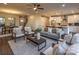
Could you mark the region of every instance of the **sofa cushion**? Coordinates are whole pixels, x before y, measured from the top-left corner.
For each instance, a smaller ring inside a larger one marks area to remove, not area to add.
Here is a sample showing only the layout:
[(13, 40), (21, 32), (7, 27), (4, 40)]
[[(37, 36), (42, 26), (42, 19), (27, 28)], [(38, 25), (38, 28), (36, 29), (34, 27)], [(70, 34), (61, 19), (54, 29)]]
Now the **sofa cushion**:
[(57, 34), (53, 33), (48, 33), (48, 37), (55, 39), (59, 39), (59, 36)]
[(63, 30), (59, 28), (56, 28), (56, 32), (59, 33)]
[(42, 35), (48, 34), (48, 32), (41, 32), (41, 36)]
[(56, 33), (56, 28), (52, 28), (52, 33)]
[(44, 36), (51, 39), (58, 40), (59, 38), (58, 34), (46, 32), (41, 32), (41, 36)]

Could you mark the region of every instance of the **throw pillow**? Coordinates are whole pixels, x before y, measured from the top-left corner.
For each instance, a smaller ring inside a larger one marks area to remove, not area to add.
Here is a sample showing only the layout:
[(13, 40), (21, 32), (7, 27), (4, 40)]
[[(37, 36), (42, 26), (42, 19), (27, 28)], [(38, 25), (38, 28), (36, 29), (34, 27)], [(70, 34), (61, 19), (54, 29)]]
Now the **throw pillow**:
[(69, 43), (67, 44), (71, 43), (72, 38), (72, 34), (67, 34), (66, 36), (65, 34), (64, 40), (66, 40), (66, 43)]
[(52, 33), (52, 28), (48, 28), (48, 32), (51, 33)]

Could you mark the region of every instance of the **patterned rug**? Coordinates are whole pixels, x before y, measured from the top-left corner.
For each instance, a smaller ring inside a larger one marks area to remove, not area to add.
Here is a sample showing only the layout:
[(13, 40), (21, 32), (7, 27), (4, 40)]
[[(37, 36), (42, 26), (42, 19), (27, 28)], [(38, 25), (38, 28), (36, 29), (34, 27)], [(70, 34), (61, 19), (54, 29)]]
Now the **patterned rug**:
[[(17, 39), (16, 43), (12, 40), (8, 41), (9, 44), (15, 56), (16, 55), (40, 55), (40, 51), (41, 52), (43, 51), (52, 45), (52, 43), (54, 43), (56, 42), (51, 39), (48, 39), (44, 37), (42, 37), (42, 38), (46, 39), (46, 47), (39, 51), (38, 50), (37, 44), (36, 46), (33, 42), (29, 41), (26, 42), (23, 38)], [(40, 47), (41, 47), (45, 44), (41, 44)]]

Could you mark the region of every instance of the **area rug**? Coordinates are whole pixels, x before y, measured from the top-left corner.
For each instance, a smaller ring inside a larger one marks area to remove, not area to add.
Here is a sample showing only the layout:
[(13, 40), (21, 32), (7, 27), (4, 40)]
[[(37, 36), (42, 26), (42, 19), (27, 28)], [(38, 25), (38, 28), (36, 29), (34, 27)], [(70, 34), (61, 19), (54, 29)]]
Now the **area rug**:
[[(12, 50), (15, 56), (16, 55), (40, 55), (40, 52), (44, 51), (46, 49), (51, 46), (53, 45), (51, 44), (56, 42), (50, 39), (48, 39), (44, 37), (41, 38), (45, 38), (47, 43), (46, 42), (46, 47), (39, 51), (38, 52), (38, 47), (33, 43), (29, 41), (25, 42), (27, 41), (23, 40), (23, 38), (19, 39), (17, 39), (18, 41), (16, 43), (12, 40), (8, 41), (9, 45)], [(44, 45), (45, 44), (41, 44), (41, 46), (40, 47)]]

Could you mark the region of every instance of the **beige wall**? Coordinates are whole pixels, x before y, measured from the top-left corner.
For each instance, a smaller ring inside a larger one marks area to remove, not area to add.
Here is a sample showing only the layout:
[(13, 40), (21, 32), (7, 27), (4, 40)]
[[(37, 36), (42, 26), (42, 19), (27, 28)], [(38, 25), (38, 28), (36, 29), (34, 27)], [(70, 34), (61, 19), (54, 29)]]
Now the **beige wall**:
[[(72, 16), (68, 16), (67, 21), (68, 19), (68, 23), (79, 23), (79, 15), (70, 15)], [(61, 17), (50, 17), (49, 22), (52, 20), (56, 20), (56, 23), (61, 23), (62, 19)]]
[(45, 27), (47, 22), (48, 22), (48, 18), (44, 17), (42, 17), (39, 15), (32, 15), (28, 17), (28, 22), (26, 26), (30, 26), (34, 29), (38, 28), (39, 26), (44, 27)]
[(0, 13), (0, 17), (4, 17), (5, 19), (5, 24), (8, 25), (9, 25), (8, 17), (9, 18), (10, 17), (14, 17), (15, 19), (15, 25), (17, 25), (18, 27), (19, 23), (19, 16), (18, 15), (8, 14), (4, 13)]
[(50, 21), (55, 20), (56, 22), (57, 23), (61, 23), (62, 19), (61, 17), (50, 17)]
[[(48, 22), (48, 18), (44, 17), (41, 17), (40, 15), (32, 15), (28, 17), (28, 22), (26, 26), (31, 26), (33, 30), (34, 29), (35, 29), (39, 27), (39, 26), (44, 27), (46, 26)], [(14, 17), (15, 18), (15, 22), (18, 27), (19, 25), (19, 15), (14, 15), (10, 14), (0, 13), (1, 18), (2, 17), (5, 17), (5, 24), (8, 25), (9, 23), (8, 18), (10, 17)]]
[(73, 16), (68, 16), (68, 23), (79, 23), (79, 15), (71, 15)]
[(52, 21), (54, 21), (53, 24), (57, 25), (57, 23), (61, 23), (62, 19), (61, 17), (50, 17), (49, 21), (50, 27), (52, 25)]

